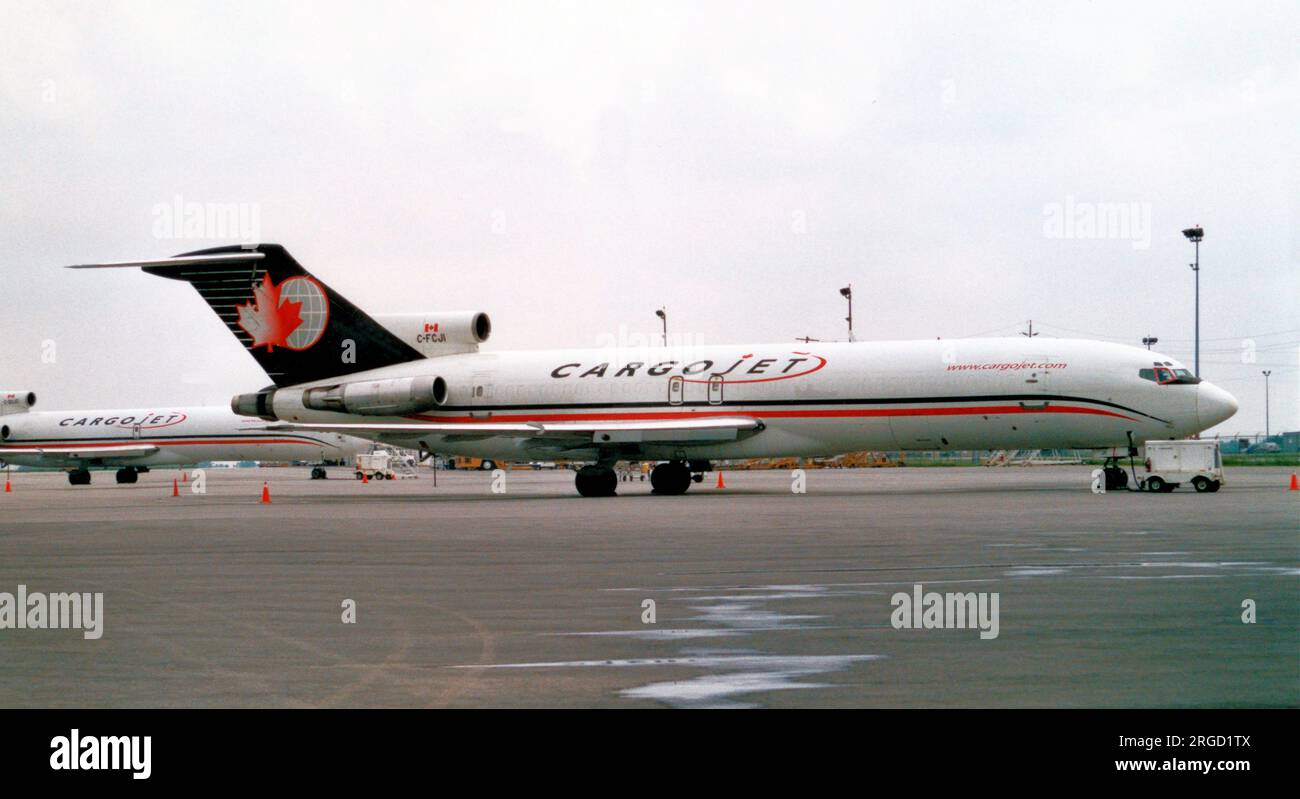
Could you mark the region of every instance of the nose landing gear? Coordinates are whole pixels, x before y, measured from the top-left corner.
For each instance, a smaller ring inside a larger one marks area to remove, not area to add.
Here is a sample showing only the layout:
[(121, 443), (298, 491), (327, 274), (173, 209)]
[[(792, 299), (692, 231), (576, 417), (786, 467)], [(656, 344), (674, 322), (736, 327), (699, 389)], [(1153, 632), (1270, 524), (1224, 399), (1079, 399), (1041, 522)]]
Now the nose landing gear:
[(1106, 490), (1121, 490), (1126, 488), (1128, 483), (1128, 475), (1124, 468), (1119, 465), (1117, 457), (1111, 457), (1106, 459), (1103, 465), (1104, 484)]

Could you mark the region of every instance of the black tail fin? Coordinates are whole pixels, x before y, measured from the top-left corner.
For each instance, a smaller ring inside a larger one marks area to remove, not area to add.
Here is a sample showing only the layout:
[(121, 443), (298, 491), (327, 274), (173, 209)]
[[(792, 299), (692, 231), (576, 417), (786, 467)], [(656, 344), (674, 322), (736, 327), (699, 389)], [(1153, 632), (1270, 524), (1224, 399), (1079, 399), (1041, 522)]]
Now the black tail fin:
[(208, 249), (177, 256), (178, 263), (155, 262), (143, 268), (144, 272), (191, 283), (232, 332), (249, 351), (277, 386), (289, 386), (422, 359), (423, 355), (309, 273), (279, 244), (262, 244), (251, 248), (232, 246)]

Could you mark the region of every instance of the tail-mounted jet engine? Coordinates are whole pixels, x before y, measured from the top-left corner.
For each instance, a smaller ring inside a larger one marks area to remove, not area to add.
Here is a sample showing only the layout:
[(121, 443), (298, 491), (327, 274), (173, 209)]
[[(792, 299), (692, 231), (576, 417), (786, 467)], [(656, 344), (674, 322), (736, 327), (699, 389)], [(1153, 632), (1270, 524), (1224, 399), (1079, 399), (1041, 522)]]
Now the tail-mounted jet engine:
[[(418, 413), (436, 408), (446, 402), (448, 395), (447, 383), (442, 377), (432, 376), (370, 380), (316, 387), (303, 390), (301, 394), (302, 406), (309, 409), (361, 415), (384, 416)], [(235, 413), (275, 421), (279, 418), (275, 409), (277, 389), (265, 389), (257, 393), (238, 395), (232, 399), (231, 406)]]
[(487, 340), (491, 332), (491, 323), (487, 314), (482, 312), (426, 312), (418, 313), (375, 315), (374, 319), (395, 335), (427, 357), (476, 352), (479, 344)]
[(34, 392), (14, 391), (6, 391), (0, 390), (0, 415), (6, 415), (26, 412), (36, 404), (36, 396)]
[(382, 416), (424, 412), (443, 404), (447, 401), (447, 384), (442, 377), (422, 376), (420, 377), (371, 380), (308, 389), (304, 391), (302, 400), (304, 407), (315, 410)]

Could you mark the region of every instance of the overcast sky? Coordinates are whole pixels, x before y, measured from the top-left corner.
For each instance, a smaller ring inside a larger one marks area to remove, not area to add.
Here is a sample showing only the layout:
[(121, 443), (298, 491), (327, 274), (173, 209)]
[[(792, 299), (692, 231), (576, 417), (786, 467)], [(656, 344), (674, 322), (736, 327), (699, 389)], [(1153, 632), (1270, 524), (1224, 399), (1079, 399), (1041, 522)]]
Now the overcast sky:
[(1192, 249), (1179, 230), (1202, 224), (1202, 374), (1239, 397), (1243, 408), (1219, 432), (1263, 431), (1263, 369), (1272, 368), (1272, 429), (1300, 428), (1300, 11), (1295, 3), (867, 3), (403, 4), (18, 2), (0, 2), (0, 388), (37, 390), (44, 409), (222, 402), (269, 381), (189, 287), (134, 272), (67, 272), (60, 264), (169, 255), (240, 239), (168, 226), (161, 205), (238, 202), (261, 240), (277, 242), (351, 300), (370, 311), (487, 310), (495, 321), (490, 349), (581, 346), (658, 333), (654, 309), (666, 304), (672, 332), (705, 343), (844, 337), (842, 285), (853, 282), (858, 339), (935, 338), (1036, 331), (1136, 343), (1146, 334), (1190, 364), (1193, 304)]

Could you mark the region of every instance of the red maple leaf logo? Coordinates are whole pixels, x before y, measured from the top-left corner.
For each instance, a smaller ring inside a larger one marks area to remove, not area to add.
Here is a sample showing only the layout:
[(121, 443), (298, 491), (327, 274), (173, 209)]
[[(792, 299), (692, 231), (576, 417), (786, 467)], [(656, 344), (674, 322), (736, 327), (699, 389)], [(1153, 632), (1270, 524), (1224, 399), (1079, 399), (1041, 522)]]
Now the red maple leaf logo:
[(238, 325), (253, 338), (252, 348), (265, 345), (269, 353), (276, 346), (288, 347), (287, 339), (303, 322), (300, 313), (302, 302), (287, 301), (281, 304), (280, 295), (281, 286), (273, 283), (268, 273), (264, 275), (263, 283), (253, 285), (253, 302), (236, 306), (238, 311)]

